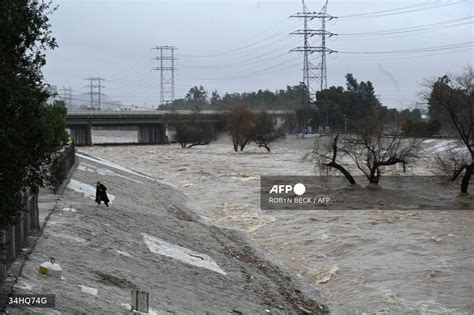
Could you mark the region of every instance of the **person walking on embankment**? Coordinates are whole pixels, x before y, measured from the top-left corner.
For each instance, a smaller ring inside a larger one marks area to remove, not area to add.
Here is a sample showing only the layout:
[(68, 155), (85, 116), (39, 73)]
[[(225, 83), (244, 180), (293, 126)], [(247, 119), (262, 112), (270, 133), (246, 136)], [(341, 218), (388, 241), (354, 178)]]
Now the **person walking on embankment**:
[(106, 192), (107, 188), (99, 181), (97, 181), (96, 188), (96, 197), (95, 201), (100, 205), (102, 201), (104, 202), (107, 207), (108, 207), (109, 199)]

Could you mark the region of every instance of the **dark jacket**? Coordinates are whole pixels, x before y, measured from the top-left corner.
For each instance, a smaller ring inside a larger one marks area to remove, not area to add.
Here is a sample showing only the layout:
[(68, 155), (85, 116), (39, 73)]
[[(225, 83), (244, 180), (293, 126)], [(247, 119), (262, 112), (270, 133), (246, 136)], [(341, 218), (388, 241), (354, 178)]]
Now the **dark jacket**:
[(96, 202), (99, 203), (102, 201), (107, 204), (108, 202), (109, 204), (109, 199), (106, 192), (107, 188), (102, 184), (96, 186)]

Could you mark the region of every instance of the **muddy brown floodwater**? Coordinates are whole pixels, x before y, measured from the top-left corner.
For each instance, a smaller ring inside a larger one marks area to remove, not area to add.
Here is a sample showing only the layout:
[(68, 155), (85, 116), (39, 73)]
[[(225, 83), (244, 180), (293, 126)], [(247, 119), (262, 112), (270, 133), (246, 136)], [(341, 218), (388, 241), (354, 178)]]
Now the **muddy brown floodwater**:
[[(117, 146), (80, 148), (81, 151), (107, 159), (152, 176), (161, 178), (175, 185), (190, 197), (189, 206), (200, 215), (217, 225), (242, 230), (287, 268), (319, 290), (324, 301), (335, 314), (347, 313), (358, 314), (377, 312), (382, 313), (427, 314), (474, 314), (474, 211), (466, 210), (332, 210), (298, 211), (260, 211), (259, 178), (263, 175), (313, 175), (317, 173), (311, 153), (313, 140), (291, 137), (274, 146), (271, 154), (255, 147), (249, 147), (246, 152), (234, 153), (231, 144), (224, 138), (214, 144), (183, 149), (176, 145), (146, 146)], [(96, 136), (134, 140), (134, 132), (95, 131)], [(442, 151), (447, 141), (429, 140), (424, 143), (426, 155)], [(408, 170), (414, 174), (428, 174), (429, 170), (417, 166)], [(405, 188), (422, 191), (420, 187)], [(437, 195), (443, 199), (443, 190)], [(453, 197), (446, 193), (446, 198)]]

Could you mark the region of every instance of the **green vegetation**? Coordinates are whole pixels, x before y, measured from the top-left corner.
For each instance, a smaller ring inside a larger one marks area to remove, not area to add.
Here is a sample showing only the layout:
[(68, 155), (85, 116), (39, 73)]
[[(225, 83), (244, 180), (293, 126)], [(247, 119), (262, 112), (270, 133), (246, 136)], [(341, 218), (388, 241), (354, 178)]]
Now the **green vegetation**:
[(179, 143), (183, 148), (196, 146), (197, 145), (207, 145), (211, 142), (216, 139), (216, 134), (214, 126), (210, 123), (203, 121), (202, 117), (198, 108), (197, 107), (189, 118), (173, 113), (169, 114), (166, 118), (170, 127), (175, 130), (175, 141)]
[[(160, 106), (160, 109), (189, 110), (197, 108), (203, 109), (226, 110), (243, 104), (251, 110), (288, 110), (295, 111), (294, 121), (288, 125), (292, 131), (300, 131), (305, 127), (311, 126), (315, 130), (321, 126), (328, 126), (332, 129), (344, 130), (347, 125), (349, 131), (353, 129), (354, 123), (365, 117), (375, 108), (382, 111), (387, 118), (394, 120), (401, 118), (406, 121), (415, 122), (422, 122), (420, 109), (398, 111), (394, 109), (389, 109), (381, 104), (377, 98), (372, 82), (358, 82), (350, 72), (346, 77), (346, 88), (334, 86), (322, 91), (317, 92), (316, 97), (317, 101), (308, 107), (303, 106), (303, 102), (308, 93), (304, 83), (294, 86), (287, 86), (286, 90), (278, 90), (273, 92), (268, 90), (260, 90), (248, 93), (227, 93), (222, 97), (214, 90), (210, 96), (203, 86), (196, 86), (190, 89), (185, 98), (176, 100), (170, 104)], [(428, 127), (436, 129), (434, 125)]]
[(48, 87), (44, 82), (41, 69), (45, 64), (45, 50), (57, 47), (56, 41), (51, 34), (48, 15), (54, 11), (49, 2), (31, 0), (25, 1), (1, 1), (0, 6), (0, 91), (0, 171), (1, 175), (0, 188), (0, 227), (4, 227), (15, 222), (22, 208), (22, 194), (28, 187), (35, 189), (46, 181), (49, 173), (47, 169), (53, 158), (53, 153), (63, 146), (67, 139), (65, 128), (65, 116), (66, 110), (62, 102), (57, 102), (51, 105), (46, 104), (49, 97)]
[(253, 131), (252, 140), (261, 148), (265, 148), (269, 153), (271, 149), (269, 145), (277, 140), (282, 138), (286, 135), (284, 131), (280, 129), (276, 129), (274, 120), (272, 116), (263, 110), (262, 112), (258, 113), (256, 117), (256, 122), (255, 127)]
[(275, 128), (275, 123), (272, 116), (264, 111), (256, 114), (247, 107), (243, 106), (237, 106), (230, 109), (226, 114), (226, 127), (231, 136), (234, 148), (234, 151), (243, 151), (247, 144), (254, 142), (261, 148), (264, 147), (270, 153), (270, 144), (285, 136), (285, 131)]
[(158, 109), (190, 110), (196, 107), (202, 109), (227, 110), (233, 107), (244, 104), (251, 109), (270, 110), (294, 110), (296, 104), (301, 104), (306, 90), (304, 84), (294, 86), (287, 86), (286, 90), (279, 90), (274, 92), (267, 90), (258, 90), (257, 92), (243, 93), (227, 93), (221, 96), (215, 91), (212, 92), (210, 97), (203, 86), (196, 86), (191, 88), (184, 99), (178, 99), (167, 105), (163, 105)]
[(233, 144), (234, 149), (237, 153), (238, 150), (243, 151), (246, 145), (252, 140), (253, 134), (256, 124), (256, 117), (255, 113), (251, 111), (248, 107), (242, 106), (236, 106), (229, 110), (226, 114), (226, 123), (227, 129), (231, 136)]

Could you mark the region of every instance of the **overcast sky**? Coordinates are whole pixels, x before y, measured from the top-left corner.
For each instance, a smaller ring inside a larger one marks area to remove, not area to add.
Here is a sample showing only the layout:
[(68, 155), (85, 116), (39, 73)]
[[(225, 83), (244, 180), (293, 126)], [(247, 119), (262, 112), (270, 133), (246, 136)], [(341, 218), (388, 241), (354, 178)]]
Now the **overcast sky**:
[[(103, 76), (107, 100), (119, 100), (126, 104), (155, 107), (159, 104), (159, 72), (151, 70), (159, 64), (151, 59), (158, 53), (151, 48), (158, 45), (171, 45), (177, 47), (176, 97), (181, 98), (193, 85), (202, 85), (209, 91), (216, 89), (220, 94), (235, 92), (284, 89), (288, 85), (295, 85), (302, 81), (302, 54), (288, 51), (302, 44), (302, 38), (288, 33), (303, 27), (302, 20), (288, 17), (302, 10), (301, 1), (234, 1), (230, 0), (214, 1), (88, 1), (71, 0), (54, 2), (60, 6), (51, 18), (52, 29), (60, 47), (47, 54), (47, 64), (44, 69), (46, 80), (57, 87), (71, 87), (76, 95), (87, 92), (85, 77)], [(327, 60), (328, 86), (337, 85), (345, 86), (345, 74), (351, 72), (360, 81), (371, 80), (383, 104), (390, 107), (410, 107), (421, 100), (417, 93), (421, 90), (424, 79), (461, 71), (468, 64), (473, 64), (474, 53), (473, 38), (474, 9), (472, 0), (416, 0), (410, 1), (376, 0), (356, 1), (330, 0), (327, 13), (340, 18), (327, 22), (327, 30), (340, 35), (328, 39), (327, 47), (339, 52), (330, 55)], [(308, 0), (306, 5), (310, 11), (320, 11), (324, 1)], [(321, 24), (316, 20), (310, 23), (311, 29), (319, 29)], [(312, 54), (312, 62), (318, 64), (320, 55)], [(320, 46), (316, 36), (311, 42), (312, 46)]]

